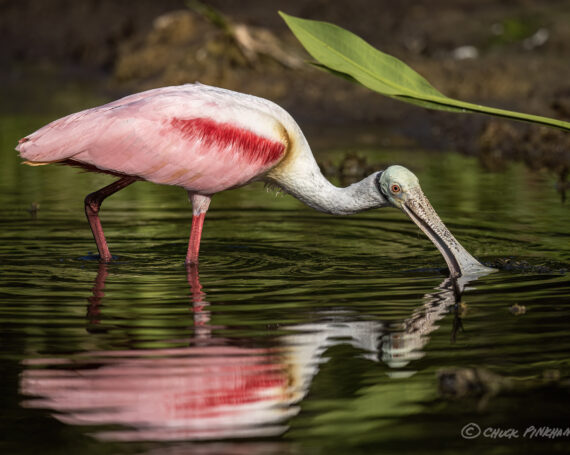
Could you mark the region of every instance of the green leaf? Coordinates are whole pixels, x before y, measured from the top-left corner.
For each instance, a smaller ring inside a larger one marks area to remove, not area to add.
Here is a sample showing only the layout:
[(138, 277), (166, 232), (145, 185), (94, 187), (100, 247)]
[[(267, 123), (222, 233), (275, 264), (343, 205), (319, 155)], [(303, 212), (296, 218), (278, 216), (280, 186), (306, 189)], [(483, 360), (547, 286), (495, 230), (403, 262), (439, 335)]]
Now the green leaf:
[(550, 126), (570, 131), (570, 123), (555, 119), (478, 105), (453, 99), (442, 94), (425, 79), (400, 60), (376, 49), (355, 34), (329, 23), (298, 18), (279, 12), (289, 27), (312, 57), (318, 61), (320, 66), (335, 74), (351, 79), (381, 94), (426, 108), (458, 112), (481, 113)]

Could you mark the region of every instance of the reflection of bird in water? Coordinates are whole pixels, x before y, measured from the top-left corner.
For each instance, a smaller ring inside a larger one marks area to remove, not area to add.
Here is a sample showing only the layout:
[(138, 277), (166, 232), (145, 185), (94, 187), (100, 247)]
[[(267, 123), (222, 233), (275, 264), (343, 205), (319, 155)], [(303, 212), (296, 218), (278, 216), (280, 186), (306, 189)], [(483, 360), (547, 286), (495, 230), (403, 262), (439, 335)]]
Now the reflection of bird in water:
[[(92, 351), (66, 358), (42, 358), (26, 360), (21, 380), (21, 393), (30, 397), (22, 404), (27, 407), (51, 409), (58, 420), (71, 425), (122, 425), (118, 428), (97, 430), (94, 434), (102, 440), (190, 440), (279, 435), (287, 429), (287, 421), (296, 414), (330, 347), (347, 343), (364, 353), (363, 357), (373, 361), (384, 360), (393, 370), (392, 376), (414, 374), (403, 367), (422, 355), (421, 349), (429, 340), (428, 335), (437, 328), (436, 321), (444, 317), (458, 298), (448, 285), (425, 297), (425, 303), (394, 330), (375, 320), (365, 320), (349, 311), (322, 312), (315, 322), (279, 328), (287, 333), (276, 338), (271, 346), (255, 347), (254, 340), (242, 343), (219, 337), (211, 327), (207, 301), (195, 267), (188, 267), (188, 280), (191, 287), (192, 309), (195, 321), (194, 336), (187, 347), (164, 349), (147, 349)], [(88, 310), (91, 325), (104, 325), (104, 286), (109, 272), (106, 264), (100, 264)]]
[(242, 186), (254, 180), (261, 180), (279, 187), (311, 207), (330, 214), (347, 215), (374, 208), (393, 206), (402, 209), (426, 234), (444, 256), (452, 274), (456, 276), (482, 267), (457, 241), (443, 224), (424, 195), (414, 174), (400, 166), (392, 166), (382, 172), (377, 172), (345, 188), (334, 187), (321, 173), (301, 129), (289, 114), (277, 105), (265, 99), (199, 84), (160, 88), (135, 94), (96, 108), (89, 109), (52, 122), (21, 140), (17, 149), (29, 165), (61, 163), (118, 176), (119, 180), (87, 196), (85, 200), (85, 209), (102, 261), (112, 260), (98, 215), (103, 199), (140, 179), (156, 183), (180, 186), (186, 189), (193, 205), (193, 218), (186, 263), (197, 263), (203, 223), (213, 195), (221, 191)]

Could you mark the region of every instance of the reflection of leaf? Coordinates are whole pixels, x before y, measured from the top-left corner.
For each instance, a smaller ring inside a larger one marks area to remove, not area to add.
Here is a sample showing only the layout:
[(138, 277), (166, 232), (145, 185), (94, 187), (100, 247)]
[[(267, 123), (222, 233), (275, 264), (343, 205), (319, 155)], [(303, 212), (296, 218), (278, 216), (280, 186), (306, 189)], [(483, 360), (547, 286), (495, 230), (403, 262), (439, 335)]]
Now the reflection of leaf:
[(323, 22), (297, 18), (280, 12), (280, 14), (307, 51), (325, 68), (336, 74), (341, 73), (347, 75), (367, 87), (384, 95), (427, 108), (457, 112), (482, 113), (551, 126), (570, 131), (570, 122), (483, 106), (452, 99), (444, 95), (436, 89), (424, 78), (401, 61), (376, 49), (354, 34), (335, 25)]

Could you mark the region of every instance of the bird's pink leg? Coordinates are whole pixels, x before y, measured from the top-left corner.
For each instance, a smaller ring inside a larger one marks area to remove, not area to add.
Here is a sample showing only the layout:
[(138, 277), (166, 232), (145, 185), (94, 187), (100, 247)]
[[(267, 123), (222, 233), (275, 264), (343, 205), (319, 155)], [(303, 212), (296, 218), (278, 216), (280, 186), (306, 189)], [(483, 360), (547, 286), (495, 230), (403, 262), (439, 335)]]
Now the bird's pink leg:
[(101, 189), (86, 196), (85, 201), (85, 212), (93, 234), (99, 253), (101, 262), (110, 262), (112, 258), (104, 234), (98, 214), (102, 203), (104, 199), (138, 180), (138, 177), (126, 176)]
[(211, 197), (197, 194), (193, 194), (189, 192), (189, 197), (192, 203), (193, 209), (193, 215), (192, 224), (186, 259), (185, 264), (197, 264), (198, 260), (201, 236), (205, 216), (210, 204)]

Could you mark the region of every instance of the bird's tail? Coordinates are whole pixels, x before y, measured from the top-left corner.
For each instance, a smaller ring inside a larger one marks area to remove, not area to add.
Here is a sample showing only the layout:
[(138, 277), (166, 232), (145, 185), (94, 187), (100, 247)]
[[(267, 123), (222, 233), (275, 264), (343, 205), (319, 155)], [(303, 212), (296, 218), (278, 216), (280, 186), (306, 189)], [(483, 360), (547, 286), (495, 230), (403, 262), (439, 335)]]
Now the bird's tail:
[[(77, 113), (54, 121), (48, 124), (34, 132), (19, 140), (15, 150), (19, 152), (21, 158), (25, 160), (24, 164), (35, 166), (59, 162), (63, 160), (68, 159), (79, 152), (83, 146), (84, 138), (88, 137), (90, 131), (81, 131), (79, 127), (82, 125), (76, 121), (84, 113)], [(91, 131), (95, 130), (96, 126), (91, 125)]]

